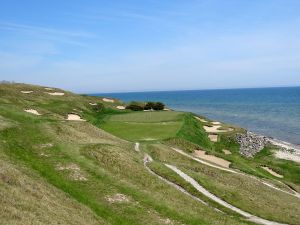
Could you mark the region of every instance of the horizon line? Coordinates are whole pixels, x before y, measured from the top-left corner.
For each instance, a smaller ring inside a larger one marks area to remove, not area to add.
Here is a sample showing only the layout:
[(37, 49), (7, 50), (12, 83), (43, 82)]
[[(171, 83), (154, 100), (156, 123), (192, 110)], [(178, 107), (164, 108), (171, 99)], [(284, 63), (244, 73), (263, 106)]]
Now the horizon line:
[(295, 85), (297, 86), (271, 86), (253, 87), (249, 87), (223, 88), (216, 88), (198, 89), (184, 89), (180, 90), (176, 89), (166, 90), (154, 90), (136, 91), (122, 91), (110, 92), (106, 92), (82, 93), (78, 93), (81, 94), (91, 95), (102, 94), (121, 94), (134, 93), (138, 93), (157, 92), (175, 92), (194, 91), (207, 91), (226, 90), (232, 90), (251, 89), (263, 89), (282, 88), (300, 88), (300, 85)]

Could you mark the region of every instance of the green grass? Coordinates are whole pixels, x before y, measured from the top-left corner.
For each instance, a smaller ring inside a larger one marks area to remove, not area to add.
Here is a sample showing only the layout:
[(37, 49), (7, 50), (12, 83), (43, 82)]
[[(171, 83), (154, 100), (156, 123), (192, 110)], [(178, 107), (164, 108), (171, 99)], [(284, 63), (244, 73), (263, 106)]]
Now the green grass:
[[(42, 87), (21, 84), (7, 85), (0, 84), (0, 193), (0, 224), (165, 224), (168, 219), (175, 224), (253, 224), (242, 220), (242, 218), (204, 197), (174, 173), (162, 164), (167, 163), (174, 165), (183, 170), (216, 195), (235, 205), (262, 217), (295, 224), (299, 221), (299, 202), (284, 195), (278, 194), (255, 182), (201, 165), (176, 153), (164, 144), (178, 147), (188, 152), (192, 152), (197, 148), (205, 149), (210, 153), (231, 161), (233, 166), (252, 174), (269, 179), (275, 179), (258, 167), (262, 164), (266, 164), (286, 177), (282, 181), (299, 190), (299, 167), (294, 163), (275, 159), (271, 154), (271, 149), (265, 149), (252, 160), (241, 157), (238, 152), (239, 147), (233, 139), (234, 132), (228, 135), (221, 135), (219, 143), (211, 143), (200, 122), (195, 119), (192, 114), (172, 111), (164, 112), (133, 112), (116, 110), (115, 106), (122, 103), (116, 100), (115, 104), (102, 102), (101, 98), (76, 95), (66, 91), (64, 96), (49, 96)], [(208, 202), (212, 205), (225, 211), (225, 214), (217, 212), (211, 207), (203, 205), (152, 175), (143, 166), (144, 153), (150, 154), (156, 162), (149, 165), (159, 174), (181, 186), (191, 193)], [(130, 201), (119, 203), (109, 203), (107, 197), (123, 193)], [(71, 112), (77, 112), (88, 122), (65, 121), (66, 115)], [(104, 108), (96, 112), (88, 102), (99, 102), (104, 104)], [(24, 112), (24, 108), (35, 108), (44, 115), (37, 116)], [(57, 169), (69, 165), (77, 165), (79, 171)], [(133, 150), (135, 141), (142, 141), (140, 153)], [(85, 177), (87, 181), (79, 181), (74, 178), (76, 173)], [(234, 154), (225, 156), (222, 152), (223, 147), (228, 149)], [(21, 94), (20, 90), (34, 90), (32, 94)]]
[(182, 124), (181, 122), (169, 122), (151, 123), (121, 122), (117, 122), (108, 122), (101, 125), (101, 128), (121, 138), (132, 141), (146, 141), (161, 140), (172, 137), (175, 137)]
[(119, 122), (140, 122), (144, 123), (149, 122), (147, 123), (160, 122), (177, 121), (181, 120), (181, 119), (184, 114), (185, 113), (173, 111), (162, 111), (154, 112), (156, 111), (152, 112), (136, 112), (119, 115), (115, 115), (110, 117), (110, 121)]

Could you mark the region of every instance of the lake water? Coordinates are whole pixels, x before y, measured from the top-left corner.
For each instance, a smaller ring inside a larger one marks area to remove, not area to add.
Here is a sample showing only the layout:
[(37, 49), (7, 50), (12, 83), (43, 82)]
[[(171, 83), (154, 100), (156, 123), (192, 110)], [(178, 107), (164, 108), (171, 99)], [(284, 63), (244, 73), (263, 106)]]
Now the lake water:
[(119, 93), (103, 94), (94, 94), (92, 95), (115, 97), (127, 102), (134, 101), (159, 101), (163, 102), (169, 107), (176, 110), (187, 111), (206, 116), (211, 119), (225, 122), (243, 127), (254, 132), (282, 140), (295, 144), (300, 144), (300, 87), (292, 87), (290, 88), (266, 88), (244, 89), (212, 90), (180, 91), (150, 92)]

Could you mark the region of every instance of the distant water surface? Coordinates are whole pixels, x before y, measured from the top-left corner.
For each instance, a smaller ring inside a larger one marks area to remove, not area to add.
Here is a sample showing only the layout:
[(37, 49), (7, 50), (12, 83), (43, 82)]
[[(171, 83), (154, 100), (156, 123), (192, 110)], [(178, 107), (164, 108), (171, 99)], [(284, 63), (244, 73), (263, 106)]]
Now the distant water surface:
[(108, 96), (118, 98), (126, 102), (135, 101), (159, 101), (163, 102), (169, 107), (176, 110), (187, 111), (193, 112), (197, 114), (203, 115), (211, 119), (222, 121), (240, 126), (248, 129), (257, 133), (272, 137), (295, 144), (300, 144), (300, 87), (292, 87), (290, 88), (266, 88), (244, 89), (214, 90), (178, 91), (154, 92), (117, 93), (103, 94), (92, 94), (98, 96)]

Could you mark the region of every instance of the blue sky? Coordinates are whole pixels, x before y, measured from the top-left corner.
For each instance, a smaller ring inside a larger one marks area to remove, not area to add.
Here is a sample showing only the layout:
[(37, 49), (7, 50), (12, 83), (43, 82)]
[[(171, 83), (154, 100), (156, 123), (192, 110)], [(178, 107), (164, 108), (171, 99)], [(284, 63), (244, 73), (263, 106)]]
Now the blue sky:
[(11, 0), (1, 1), (0, 14), (0, 80), (10, 80), (59, 87), (74, 91), (88, 93), (99, 92), (200, 89), (282, 86), (300, 86), (300, 0), (148, 0), (43, 0)]

